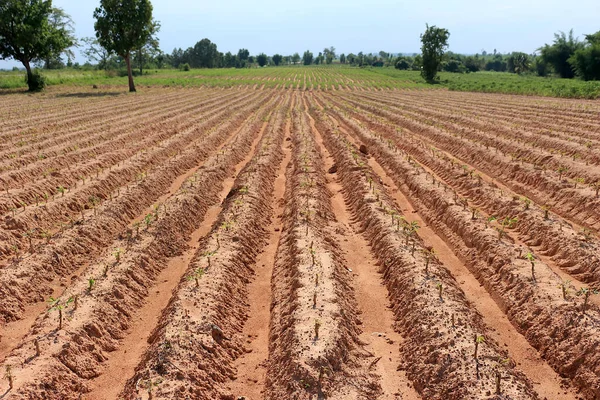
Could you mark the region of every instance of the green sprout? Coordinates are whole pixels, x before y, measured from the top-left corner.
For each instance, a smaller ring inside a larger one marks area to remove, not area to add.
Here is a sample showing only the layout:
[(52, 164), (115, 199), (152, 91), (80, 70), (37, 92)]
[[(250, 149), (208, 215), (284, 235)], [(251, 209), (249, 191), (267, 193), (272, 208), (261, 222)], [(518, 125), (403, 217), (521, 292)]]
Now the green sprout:
[(205, 274), (205, 270), (201, 267), (199, 267), (193, 271), (192, 275), (188, 276), (187, 279), (189, 281), (194, 280), (196, 284), (196, 287), (199, 287), (199, 279)]
[(482, 335), (476, 334), (475, 337), (475, 346), (474, 357), (477, 361), (478, 353), (479, 344), (481, 343), (485, 343), (485, 337)]
[(50, 307), (48, 311), (50, 312), (53, 311), (57, 310), (59, 314), (59, 328), (57, 329), (61, 330), (63, 325), (63, 309), (67, 308), (70, 303), (73, 302), (73, 298), (71, 297), (65, 302), (61, 302), (61, 298), (56, 298), (50, 297), (48, 301)]

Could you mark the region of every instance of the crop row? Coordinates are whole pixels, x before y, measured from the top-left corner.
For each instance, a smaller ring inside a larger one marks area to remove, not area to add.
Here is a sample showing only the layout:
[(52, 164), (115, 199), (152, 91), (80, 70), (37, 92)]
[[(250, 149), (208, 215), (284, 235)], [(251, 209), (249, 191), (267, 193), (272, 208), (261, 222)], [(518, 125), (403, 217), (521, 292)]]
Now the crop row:
[[(336, 161), (337, 173), (344, 188), (344, 196), (380, 265), (380, 270), (392, 299), (393, 309), (398, 322), (397, 328), (405, 339), (400, 349), (405, 361), (403, 366), (417, 391), (425, 398), (476, 399), (484, 397), (486, 393), (506, 394), (512, 398), (535, 398), (529, 380), (508, 361), (509, 354), (490, 338), (490, 330), (484, 324), (480, 315), (471, 307), (452, 275), (438, 260), (433, 249), (425, 246), (418, 234), (419, 224), (408, 222), (390, 197), (374, 171), (367, 165), (365, 157), (360, 150), (330, 118), (313, 103), (311, 107), (311, 113), (326, 145)], [(466, 384), (465, 377), (472, 377)]]
[(69, 317), (61, 322), (49, 317), (38, 319), (30, 335), (23, 340), (24, 345), (14, 350), (4, 363), (13, 366), (16, 384), (15, 389), (23, 396), (35, 397), (42, 385), (48, 397), (77, 398), (82, 393), (89, 391), (89, 381), (102, 373), (102, 364), (110, 359), (110, 353), (118, 348), (119, 342), (130, 328), (137, 310), (143, 305), (158, 275), (167, 264), (167, 260), (180, 254), (186, 247), (191, 233), (198, 228), (208, 209), (219, 201), (219, 194), (226, 178), (235, 171), (235, 166), (244, 159), (257, 139), (262, 122), (260, 118), (268, 109), (264, 107), (261, 112), (252, 115), (251, 119), (243, 118), (247, 123), (224, 148), (228, 156), (224, 157), (212, 150), (201, 167), (195, 169), (195, 174), (187, 179), (178, 191), (153, 211), (144, 217), (144, 227), (132, 230), (131, 234), (107, 242), (100, 257), (90, 264), (53, 304), (59, 315)]
[[(104, 201), (110, 201), (119, 197), (120, 193), (153, 173), (171, 159), (175, 158), (190, 145), (200, 139), (198, 132), (209, 135), (230, 116), (231, 111), (255, 106), (256, 97), (239, 101), (204, 115), (199, 124), (195, 121), (178, 131), (176, 127), (172, 128), (169, 135), (153, 149), (149, 149), (125, 164), (110, 167), (100, 176), (89, 178), (87, 185), (84, 178), (79, 187), (63, 189), (61, 195), (28, 207), (24, 206), (20, 212), (13, 211), (12, 218), (6, 220), (0, 235), (7, 237), (4, 248), (0, 250), (6, 254), (22, 252), (27, 248), (26, 239), (31, 243), (42, 240), (47, 241), (54, 235), (65, 228), (64, 224), (70, 222), (72, 226), (80, 213), (83, 220), (84, 210), (95, 208)], [(13, 254), (17, 259), (19, 254)]]
[(563, 281), (555, 275), (549, 267), (534, 256), (531, 260), (523, 249), (506, 239), (501, 233), (519, 222), (511, 215), (505, 216), (498, 231), (482, 218), (473, 219), (473, 214), (461, 200), (448, 194), (449, 188), (437, 181), (408, 155), (402, 155), (394, 144), (382, 139), (375, 133), (363, 128), (346, 118), (345, 123), (352, 134), (368, 146), (384, 168), (389, 171), (395, 182), (412, 200), (414, 206), (465, 262), (467, 266), (499, 304), (516, 327), (553, 367), (560, 375), (570, 377), (588, 399), (599, 396), (600, 378), (595, 371), (599, 355), (593, 349), (598, 348), (600, 337), (598, 330), (599, 311), (597, 306), (589, 304), (589, 291), (583, 291), (580, 301), (561, 290)]
[(239, 334), (246, 318), (248, 305), (245, 299), (247, 295), (246, 285), (252, 277), (253, 271), (251, 267), (264, 244), (267, 232), (264, 228), (272, 217), (269, 210), (277, 166), (282, 158), (280, 150), (283, 142), (283, 118), (290, 102), (288, 97), (278, 99), (279, 105), (268, 118), (268, 125), (263, 127), (264, 132), (250, 160), (240, 172), (222, 205), (222, 209), (217, 220), (190, 262), (184, 279), (182, 279), (151, 338), (151, 343), (137, 368), (134, 376), (128, 380), (123, 397), (129, 399), (142, 391), (155, 390), (157, 397), (166, 398), (188, 395), (203, 398), (218, 398), (227, 394), (225, 386), (235, 373), (231, 363), (244, 352), (244, 338)]
[(134, 185), (121, 191), (121, 195), (108, 201), (94, 210), (94, 217), (85, 216), (72, 228), (59, 233), (54, 239), (52, 245), (42, 247), (40, 253), (36, 252), (25, 258), (4, 268), (0, 281), (0, 291), (4, 299), (0, 309), (0, 314), (4, 321), (16, 319), (22, 314), (25, 304), (39, 299), (42, 293), (48, 293), (49, 281), (58, 276), (66, 276), (87, 263), (89, 259), (105, 247), (115, 235), (124, 234), (129, 223), (157, 200), (161, 193), (168, 189), (174, 177), (181, 175), (203, 162), (228, 137), (254, 112), (265, 103), (255, 102), (249, 104), (238, 113), (221, 120), (219, 125), (205, 136), (196, 139), (188, 143), (179, 156), (160, 166), (153, 174), (145, 176)]
[(460, 159), (462, 163), (471, 165), (488, 174), (512, 189), (516, 192), (528, 197), (539, 204), (551, 207), (554, 212), (585, 227), (596, 229), (600, 226), (600, 197), (596, 196), (595, 190), (590, 187), (578, 186), (561, 180), (564, 172), (538, 171), (532, 166), (512, 161), (506, 156), (492, 152), (483, 145), (479, 145), (411, 118), (407, 118), (394, 112), (385, 110), (378, 106), (362, 102), (353, 102), (358, 111), (362, 109), (386, 119), (402, 130), (415, 134), (428, 145), (445, 151)]
[(333, 238), (335, 220), (325, 183), (322, 155), (318, 149), (301, 101), (297, 101), (292, 113), (292, 158), (286, 181), (286, 203), (282, 219), (283, 227), (273, 272), (272, 298), (269, 355), (269, 364), (267, 372), (266, 398), (275, 399), (283, 398), (306, 399), (315, 396), (326, 397), (337, 396), (349, 398), (374, 398), (380, 389), (375, 380), (365, 369), (369, 362), (358, 338), (359, 334), (357, 308), (352, 288), (349, 284), (350, 272), (346, 267), (339, 247)]

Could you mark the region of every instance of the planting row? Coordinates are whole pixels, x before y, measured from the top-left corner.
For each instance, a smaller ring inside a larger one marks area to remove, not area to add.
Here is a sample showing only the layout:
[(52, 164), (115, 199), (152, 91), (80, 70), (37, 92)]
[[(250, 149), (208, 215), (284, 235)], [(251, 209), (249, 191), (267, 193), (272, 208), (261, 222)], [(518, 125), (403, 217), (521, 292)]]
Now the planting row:
[(577, 299), (563, 289), (564, 283), (549, 266), (505, 237), (502, 232), (510, 229), (519, 222), (511, 214), (505, 217), (497, 230), (482, 218), (473, 218), (473, 213), (457, 195), (453, 195), (447, 186), (437, 181), (409, 156), (402, 155), (394, 144), (383, 139), (377, 134), (354, 124), (350, 119), (344, 119), (345, 124), (355, 137), (366, 144), (405, 194), (410, 198), (414, 206), (429, 224), (452, 246), (454, 251), (465, 261), (466, 265), (504, 310), (511, 321), (528, 340), (561, 375), (570, 378), (586, 398), (593, 399), (600, 395), (598, 391), (600, 378), (596, 367), (600, 356), (597, 351), (600, 339), (598, 332), (599, 308), (588, 301), (592, 291), (584, 288)]
[(262, 118), (269, 109), (265, 108), (248, 119), (244, 117), (245, 123), (224, 148), (226, 157), (212, 151), (201, 167), (194, 167), (194, 174), (187, 178), (177, 191), (152, 212), (143, 216), (144, 226), (128, 230), (127, 234), (105, 243), (101, 255), (78, 275), (57, 300), (51, 299), (51, 311), (37, 319), (31, 331), (5, 360), (2, 367), (10, 366), (14, 377), (12, 394), (27, 397), (35, 397), (43, 390), (46, 396), (57, 398), (78, 398), (80, 394), (90, 391), (91, 380), (103, 373), (103, 364), (110, 364), (111, 353), (119, 348), (120, 342), (135, 323), (135, 315), (148, 299), (162, 269), (170, 267), (168, 260), (182, 253), (189, 244), (190, 235), (199, 228), (209, 208), (219, 202), (219, 195), (227, 177), (236, 172), (236, 165), (243, 160), (258, 140)]
[(203, 239), (167, 307), (163, 312), (159, 323), (151, 337), (150, 345), (136, 368), (135, 375), (128, 380), (122, 397), (130, 400), (147, 393), (156, 398), (172, 398), (189, 396), (199, 398), (222, 398), (228, 394), (226, 385), (236, 373), (232, 365), (234, 360), (244, 352), (244, 338), (239, 334), (247, 317), (248, 305), (246, 299), (248, 282), (252, 279), (254, 263), (258, 254), (264, 246), (267, 233), (265, 229), (272, 217), (270, 210), (272, 191), (278, 165), (281, 161), (281, 148), (283, 141), (283, 120), (291, 99), (287, 96), (278, 101), (279, 105), (268, 118), (269, 122), (252, 158), (240, 172), (222, 205), (222, 210), (208, 235)]
[(531, 199), (539, 204), (551, 207), (554, 212), (585, 227), (596, 229), (600, 227), (600, 198), (596, 194), (595, 188), (565, 182), (562, 178), (564, 172), (539, 171), (529, 165), (510, 160), (510, 158), (486, 149), (484, 145), (476, 145), (469, 141), (413, 119), (405, 117), (394, 112), (387, 111), (376, 105), (347, 99), (357, 108), (381, 116), (402, 130), (406, 130), (411, 134), (416, 135), (428, 145), (445, 151), (460, 159), (463, 164), (471, 165), (492, 176), (516, 192)]
[(364, 154), (330, 121), (327, 114), (318, 112), (314, 102), (310, 110), (325, 144), (336, 161), (337, 173), (344, 189), (344, 197), (379, 263), (380, 269), (392, 300), (393, 308), (398, 323), (397, 328), (405, 339), (400, 348), (404, 361), (401, 368), (405, 369), (415, 388), (424, 398), (477, 399), (493, 393), (499, 395), (504, 394), (511, 398), (536, 398), (529, 381), (523, 374), (515, 369), (507, 352), (491, 339), (490, 330), (470, 305), (449, 271), (437, 260), (434, 249), (425, 246), (418, 234), (419, 224), (408, 222), (391, 198), (375, 173), (367, 164)]

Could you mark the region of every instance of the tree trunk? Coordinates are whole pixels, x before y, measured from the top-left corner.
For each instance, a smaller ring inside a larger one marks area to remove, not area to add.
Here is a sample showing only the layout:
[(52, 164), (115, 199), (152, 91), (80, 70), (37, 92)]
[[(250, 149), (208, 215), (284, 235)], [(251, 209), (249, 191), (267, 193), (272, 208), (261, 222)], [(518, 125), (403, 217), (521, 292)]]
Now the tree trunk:
[(37, 89), (34, 87), (32, 87), (33, 83), (32, 81), (33, 75), (31, 69), (31, 67), (29, 61), (23, 61), (23, 65), (25, 66), (27, 73), (27, 79), (28, 87), (29, 91), (34, 91)]
[(131, 65), (130, 55), (128, 52), (125, 57), (125, 61), (127, 66), (128, 74), (129, 88), (129, 92), (136, 92), (136, 89), (134, 83)]
[(139, 67), (140, 75), (143, 75), (143, 65), (142, 50), (140, 49), (138, 53), (139, 59)]

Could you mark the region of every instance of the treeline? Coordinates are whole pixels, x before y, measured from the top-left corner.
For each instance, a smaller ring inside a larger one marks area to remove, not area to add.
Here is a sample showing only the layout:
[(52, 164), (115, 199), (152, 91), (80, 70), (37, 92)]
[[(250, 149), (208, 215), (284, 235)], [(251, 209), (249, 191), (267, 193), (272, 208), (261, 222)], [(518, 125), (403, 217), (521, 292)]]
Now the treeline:
[[(572, 29), (568, 35), (563, 32), (556, 33), (552, 44), (546, 44), (538, 49), (537, 53), (531, 54), (520, 52), (514, 52), (507, 54), (501, 54), (494, 51), (492, 55), (484, 52), (470, 56), (461, 55), (451, 52), (446, 52), (439, 67), (440, 71), (459, 73), (465, 73), (481, 71), (489, 71), (506, 72), (518, 74), (535, 74), (541, 76), (548, 76), (553, 75), (563, 78), (573, 78), (578, 77), (584, 80), (600, 80), (600, 31), (594, 34), (585, 35), (585, 41), (580, 41), (573, 36)], [(402, 56), (394, 59), (394, 67), (401, 70), (422, 70), (422, 56), (417, 54), (412, 56)]]

